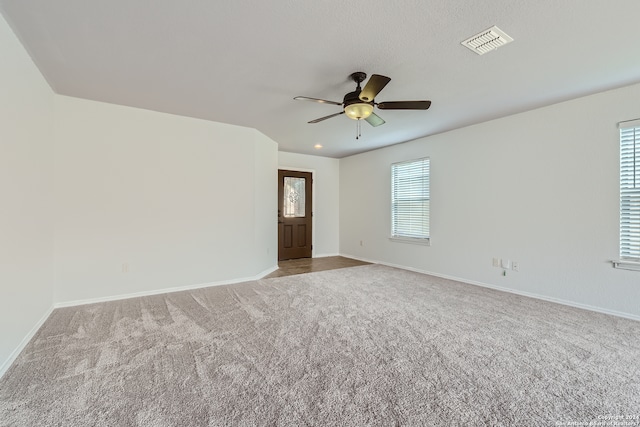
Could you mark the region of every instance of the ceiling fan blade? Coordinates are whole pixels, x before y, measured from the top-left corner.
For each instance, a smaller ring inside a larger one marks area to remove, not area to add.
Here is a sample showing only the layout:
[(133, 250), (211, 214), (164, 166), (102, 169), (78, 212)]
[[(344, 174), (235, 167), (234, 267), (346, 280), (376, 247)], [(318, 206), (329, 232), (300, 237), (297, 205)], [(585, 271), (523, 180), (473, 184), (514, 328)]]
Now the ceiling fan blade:
[(307, 122), (311, 124), (313, 123), (317, 123), (325, 120), (345, 113), (342, 110), (341, 112), (326, 116)]
[(371, 126), (376, 127), (385, 123), (385, 121), (379, 116), (374, 113), (371, 113), (371, 115), (365, 119)]
[(400, 101), (382, 102), (377, 104), (378, 108), (384, 110), (426, 110), (431, 106), (431, 101), (424, 100), (422, 101)]
[(320, 103), (337, 105), (341, 106), (343, 104), (339, 102), (338, 102), (321, 99), (307, 97), (301, 96), (297, 96), (292, 99), (297, 100), (303, 100), (316, 102)]
[(383, 88), (388, 84), (391, 79), (385, 76), (373, 74), (365, 86), (360, 93), (359, 98), (364, 101), (372, 101)]

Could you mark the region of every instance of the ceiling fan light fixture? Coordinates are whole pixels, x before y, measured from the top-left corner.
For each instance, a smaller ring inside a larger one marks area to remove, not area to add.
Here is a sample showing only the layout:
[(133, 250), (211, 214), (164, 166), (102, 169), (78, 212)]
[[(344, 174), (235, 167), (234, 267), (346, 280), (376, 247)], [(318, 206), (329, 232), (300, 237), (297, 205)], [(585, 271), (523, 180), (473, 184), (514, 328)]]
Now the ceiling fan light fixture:
[(372, 104), (364, 102), (355, 103), (344, 106), (344, 111), (349, 118), (356, 120), (365, 119), (369, 117), (373, 112), (374, 108)]

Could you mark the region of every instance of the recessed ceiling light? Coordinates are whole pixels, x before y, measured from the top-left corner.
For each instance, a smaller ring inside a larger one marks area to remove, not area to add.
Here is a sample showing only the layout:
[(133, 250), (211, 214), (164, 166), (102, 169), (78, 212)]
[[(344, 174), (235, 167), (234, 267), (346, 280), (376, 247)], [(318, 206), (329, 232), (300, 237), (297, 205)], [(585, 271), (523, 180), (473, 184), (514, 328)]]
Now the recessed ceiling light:
[(320, 144), (318, 144), (314, 145), (315, 150), (316, 149), (320, 149), (324, 147)]
[(485, 54), (513, 41), (513, 38), (509, 36), (496, 26), (490, 28), (465, 40), (461, 44), (478, 54), (481, 55)]

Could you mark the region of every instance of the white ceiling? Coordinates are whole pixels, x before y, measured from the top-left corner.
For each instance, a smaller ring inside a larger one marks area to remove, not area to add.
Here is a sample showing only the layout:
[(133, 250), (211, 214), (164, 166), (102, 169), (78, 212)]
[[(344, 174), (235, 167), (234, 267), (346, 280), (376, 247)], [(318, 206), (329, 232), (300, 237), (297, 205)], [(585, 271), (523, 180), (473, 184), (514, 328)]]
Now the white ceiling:
[[(255, 128), (277, 141), (282, 151), (338, 157), (398, 143), (608, 89), (639, 82), (640, 1), (636, 0), (353, 0), (236, 0), (232, 1), (176, 0), (0, 0), (0, 9), (56, 93)], [(356, 141), (356, 122), (343, 115), (313, 125), (306, 122), (339, 111), (341, 107), (293, 100), (298, 95), (339, 101), (356, 86), (347, 78), (353, 71), (381, 74), (393, 78), (375, 101), (430, 99), (433, 103), (428, 111), (376, 111), (387, 123), (375, 129), (363, 121), (361, 139)], [(494, 24), (514, 38), (514, 42), (481, 57), (459, 43)], [(319, 151), (312, 148), (317, 142), (325, 147)]]

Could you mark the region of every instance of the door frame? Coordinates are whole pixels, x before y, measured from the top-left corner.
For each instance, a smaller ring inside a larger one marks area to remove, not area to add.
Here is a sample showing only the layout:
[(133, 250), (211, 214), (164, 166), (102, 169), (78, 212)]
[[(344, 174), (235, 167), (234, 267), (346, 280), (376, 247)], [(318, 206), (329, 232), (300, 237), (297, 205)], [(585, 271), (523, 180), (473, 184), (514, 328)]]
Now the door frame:
[[(312, 238), (311, 246), (312, 244), (311, 258), (315, 258), (316, 250), (316, 217), (315, 213), (316, 207), (316, 198), (315, 177), (316, 171), (313, 169), (309, 169), (303, 168), (278, 165), (278, 171), (282, 170), (286, 170), (298, 172), (304, 172), (311, 173), (312, 183), (312, 209), (311, 207), (312, 215)], [(276, 235), (276, 249), (278, 246), (278, 241), (279, 237)], [(278, 207), (280, 202), (278, 199)]]

